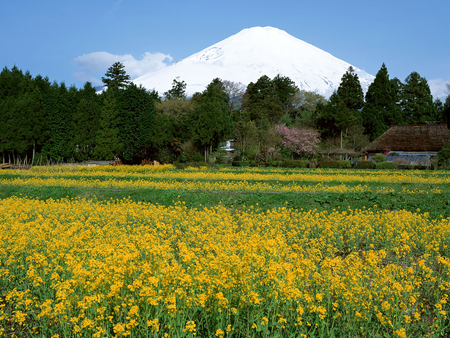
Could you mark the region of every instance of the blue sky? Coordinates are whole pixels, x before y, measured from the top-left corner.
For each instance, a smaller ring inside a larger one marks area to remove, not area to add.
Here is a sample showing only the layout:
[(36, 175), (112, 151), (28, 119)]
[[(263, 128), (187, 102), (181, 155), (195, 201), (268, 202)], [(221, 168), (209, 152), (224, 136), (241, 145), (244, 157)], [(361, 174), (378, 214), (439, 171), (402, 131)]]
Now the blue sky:
[(156, 70), (189, 56), (246, 28), (257, 26), (270, 26), (278, 28), (374, 75), (385, 62), (391, 77), (398, 77), (402, 82), (414, 70), (427, 79), (435, 96), (445, 97), (445, 83), (450, 82), (450, 31), (448, 24), (450, 13), (450, 1), (436, 0), (421, 1), (413, 0), (380, 0), (376, 1), (356, 0), (337, 1), (329, 0), (301, 1), (297, 0), (259, 1), (234, 0), (224, 1), (198, 0), (184, 1), (120, 0), (112, 1), (100, 0), (56, 1), (17, 0), (0, 2), (0, 66), (11, 68), (15, 65), (22, 70), (29, 70), (32, 76), (48, 76), (50, 80), (80, 87), (88, 80), (96, 85), (101, 84), (101, 77), (112, 63), (119, 61), (129, 65), (126, 70), (134, 78), (152, 70)]

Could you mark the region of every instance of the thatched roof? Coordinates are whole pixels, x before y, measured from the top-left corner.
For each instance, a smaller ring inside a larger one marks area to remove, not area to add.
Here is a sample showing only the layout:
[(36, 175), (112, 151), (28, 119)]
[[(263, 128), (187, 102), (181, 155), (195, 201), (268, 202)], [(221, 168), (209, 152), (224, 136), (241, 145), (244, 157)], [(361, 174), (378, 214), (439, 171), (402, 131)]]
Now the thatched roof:
[(394, 125), (387, 131), (363, 149), (365, 152), (381, 152), (385, 149), (388, 149), (396, 151), (405, 151), (438, 152), (442, 147), (444, 142), (448, 142), (450, 139), (450, 132), (446, 125), (442, 124), (428, 125), (417, 124), (415, 125)]

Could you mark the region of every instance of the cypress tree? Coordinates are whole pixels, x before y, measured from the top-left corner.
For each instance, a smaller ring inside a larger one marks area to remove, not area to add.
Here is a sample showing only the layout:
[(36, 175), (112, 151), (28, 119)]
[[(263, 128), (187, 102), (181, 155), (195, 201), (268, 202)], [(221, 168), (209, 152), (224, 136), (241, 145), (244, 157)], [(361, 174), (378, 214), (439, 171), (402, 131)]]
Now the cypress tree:
[(422, 77), (416, 72), (412, 72), (406, 79), (400, 91), (400, 102), (403, 113), (405, 119), (404, 123), (411, 124), (425, 123), (428, 121), (436, 121), (435, 112), (433, 102), (433, 100), (429, 86), (426, 79)]
[(257, 122), (261, 128), (269, 123), (275, 123), (284, 115), (283, 105), (278, 95), (277, 88), (272, 80), (268, 76), (264, 75), (258, 79), (256, 83), (251, 82), (247, 87), (246, 93), (244, 95), (244, 104), (243, 108), (249, 112), (251, 120)]
[(76, 108), (76, 102), (75, 98), (77, 90), (73, 86), (68, 90), (63, 82), (60, 86), (55, 82), (51, 88), (51, 92), (48, 96), (50, 101), (47, 111), (47, 120), (49, 136), (43, 148), (43, 153), (47, 156), (54, 160), (67, 160), (71, 155), (69, 141), (70, 130), (73, 112)]
[(115, 62), (112, 66), (108, 68), (107, 72), (105, 73), (105, 77), (102, 77), (102, 81), (108, 88), (113, 90), (118, 89), (122, 89), (127, 87), (130, 81), (130, 76), (126, 74), (125, 67), (121, 62)]
[(373, 140), (382, 134), (390, 128), (390, 125), (402, 123), (401, 113), (399, 108), (396, 103), (396, 94), (389, 77), (387, 69), (384, 63), (383, 63), (374, 80), (369, 87), (366, 96), (365, 104), (362, 110), (362, 115), (363, 125), (365, 129), (365, 133), (369, 135), (370, 139)]
[(120, 121), (120, 136), (123, 146), (123, 158), (127, 161), (137, 161), (145, 156), (144, 151), (146, 146), (149, 146), (151, 142), (151, 137), (153, 129), (153, 125), (156, 114), (156, 110), (154, 102), (158, 96), (156, 92), (148, 92), (142, 85), (138, 87), (132, 82), (127, 88), (117, 93), (117, 103)]
[(104, 100), (100, 115), (99, 128), (96, 134), (96, 139), (95, 146), (93, 153), (94, 158), (101, 160), (112, 160), (116, 156), (120, 156), (123, 149), (123, 145), (121, 142), (119, 132), (120, 134), (119, 128), (120, 120), (119, 122), (118, 111), (116, 105), (116, 100), (112, 92), (108, 92)]
[(95, 93), (95, 88), (92, 87), (91, 83), (87, 82), (78, 93), (79, 102), (72, 116), (70, 138), (70, 150), (73, 157), (79, 161), (85, 161), (93, 158), (97, 132), (99, 128), (99, 122), (101, 109), (100, 104), (100, 96)]
[(228, 98), (221, 87), (222, 84), (220, 79), (216, 78), (207, 86), (206, 90), (202, 93), (198, 103), (193, 112), (193, 116), (194, 122), (192, 134), (197, 142), (200, 143), (204, 150), (205, 162), (208, 156), (231, 131), (231, 120), (228, 111)]
[(364, 105), (364, 96), (363, 92), (358, 76), (354, 71), (353, 67), (350, 66), (346, 73), (342, 76), (341, 82), (337, 90), (337, 94), (340, 96), (347, 108), (352, 109), (350, 110), (358, 111), (362, 109)]

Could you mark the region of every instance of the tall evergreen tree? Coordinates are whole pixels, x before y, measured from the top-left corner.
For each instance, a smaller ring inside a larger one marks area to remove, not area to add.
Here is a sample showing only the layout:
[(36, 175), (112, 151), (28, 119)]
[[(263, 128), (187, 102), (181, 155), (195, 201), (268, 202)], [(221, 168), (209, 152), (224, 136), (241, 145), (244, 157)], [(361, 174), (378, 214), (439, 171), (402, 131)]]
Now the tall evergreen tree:
[(86, 82), (83, 88), (78, 93), (78, 102), (75, 110), (72, 115), (69, 146), (71, 154), (77, 161), (85, 161), (93, 158), (97, 132), (99, 128), (99, 123), (101, 108), (101, 96), (96, 94), (96, 91), (90, 82)]
[(292, 102), (292, 99), (298, 90), (298, 88), (292, 80), (288, 77), (284, 77), (278, 74), (272, 81), (275, 87), (277, 95), (285, 112), (290, 111), (290, 106)]
[(364, 96), (363, 92), (358, 76), (355, 72), (352, 66), (350, 66), (346, 73), (342, 76), (341, 82), (337, 90), (337, 94), (340, 96), (347, 108), (352, 109), (350, 110), (358, 111), (362, 109), (364, 105)]
[(121, 140), (123, 145), (123, 158), (127, 161), (137, 161), (144, 156), (145, 147), (150, 145), (154, 121), (156, 114), (156, 110), (154, 102), (158, 97), (157, 91), (150, 92), (145, 89), (142, 85), (138, 87), (133, 82), (125, 89), (117, 94), (117, 105), (119, 113), (120, 123), (119, 127)]
[(247, 110), (250, 115), (250, 119), (256, 122), (259, 127), (264, 129), (269, 127), (269, 124), (274, 124), (278, 122), (282, 116), (289, 112), (293, 97), (298, 89), (294, 82), (290, 78), (277, 75), (272, 81), (268, 76), (264, 75), (258, 79), (256, 83), (251, 82), (248, 86), (242, 100), (243, 102), (242, 108)]
[(105, 77), (102, 77), (102, 81), (106, 87), (107, 85), (109, 89), (122, 89), (128, 86), (130, 81), (130, 76), (126, 74), (125, 67), (121, 62), (115, 62), (112, 66), (108, 68), (107, 72), (105, 73)]
[(328, 102), (325, 105), (321, 102), (317, 105), (315, 114), (316, 125), (323, 138), (335, 137), (339, 135), (348, 128), (358, 123), (358, 117), (354, 115), (352, 110), (347, 107), (344, 101), (336, 91), (331, 96)]
[(384, 63), (383, 63), (374, 80), (369, 87), (366, 96), (366, 101), (361, 113), (362, 115), (363, 126), (365, 130), (365, 134), (369, 134), (370, 140), (373, 140), (389, 129), (390, 125), (402, 123), (402, 119), (400, 110), (396, 103), (396, 94), (389, 77), (387, 69)]
[(429, 86), (426, 79), (422, 77), (416, 72), (412, 72), (405, 80), (400, 93), (400, 102), (403, 114), (405, 119), (404, 123), (411, 124), (416, 124), (425, 123), (428, 121), (435, 121), (436, 117), (433, 102), (433, 100)]
[(247, 87), (247, 90), (244, 96), (244, 103), (243, 108), (249, 111), (251, 120), (256, 121), (260, 127), (267, 123), (267, 128), (269, 123), (270, 122), (276, 122), (283, 114), (283, 107), (280, 99), (277, 94), (277, 90), (272, 81), (268, 76), (264, 75), (258, 79), (256, 83), (251, 82)]
[(76, 110), (77, 104), (76, 95), (77, 97), (77, 91), (75, 87), (67, 88), (63, 82), (59, 86), (56, 82), (51, 86), (52, 93), (46, 96), (51, 102), (51, 107), (47, 106), (47, 116), (48, 132), (49, 136), (42, 150), (43, 154), (54, 160), (66, 160), (70, 158), (72, 154), (70, 150), (69, 138), (72, 118), (73, 114)]
[(167, 100), (176, 99), (180, 100), (184, 100), (186, 97), (186, 83), (185, 81), (181, 81), (181, 82), (176, 79), (173, 80), (172, 88), (164, 93), (164, 99)]
[(221, 80), (216, 77), (208, 86), (198, 99), (198, 103), (193, 112), (193, 128), (192, 132), (195, 140), (203, 147), (204, 151), (205, 161), (209, 155), (225, 138), (231, 131), (231, 120), (228, 111), (228, 103), (229, 99), (223, 90)]
[(115, 156), (120, 156), (123, 149), (123, 145), (120, 139), (119, 130), (120, 122), (116, 105), (116, 99), (112, 93), (112, 92), (106, 94), (101, 110), (99, 124), (99, 128), (97, 132), (93, 157), (99, 160), (113, 160)]

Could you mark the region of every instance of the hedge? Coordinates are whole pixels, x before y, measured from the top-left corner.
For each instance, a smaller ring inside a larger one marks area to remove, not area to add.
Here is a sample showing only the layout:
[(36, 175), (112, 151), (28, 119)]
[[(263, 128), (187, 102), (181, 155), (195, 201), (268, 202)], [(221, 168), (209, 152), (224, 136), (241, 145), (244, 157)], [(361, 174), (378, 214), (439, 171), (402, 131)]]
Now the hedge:
[(242, 167), (250, 166), (250, 161), (233, 161), (231, 166)]
[(319, 166), (321, 168), (351, 168), (351, 162), (347, 160), (335, 160), (337, 161), (330, 160), (320, 161)]
[(361, 161), (357, 163), (356, 168), (357, 169), (374, 169), (376, 168), (375, 163), (374, 163), (371, 161)]
[(305, 160), (286, 160), (282, 162), (282, 166), (284, 167), (291, 168), (307, 168), (309, 163), (309, 161)]
[(375, 164), (377, 170), (378, 169), (398, 169), (398, 167), (395, 163), (391, 162), (380, 162)]

